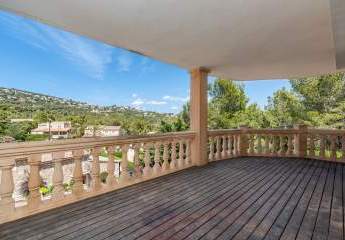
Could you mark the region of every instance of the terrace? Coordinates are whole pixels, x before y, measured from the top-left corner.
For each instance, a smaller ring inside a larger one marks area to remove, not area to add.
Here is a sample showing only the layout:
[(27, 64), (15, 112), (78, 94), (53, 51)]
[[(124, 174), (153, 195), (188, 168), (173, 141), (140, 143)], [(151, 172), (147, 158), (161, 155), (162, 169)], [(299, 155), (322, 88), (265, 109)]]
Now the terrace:
[[(207, 130), (207, 78), (209, 74), (238, 79), (269, 79), (343, 71), (345, 66), (344, 16), (345, 3), (337, 0), (261, 1), (241, 3), (235, 1), (206, 1), (172, 2), (148, 1), (144, 4), (130, 1), (73, 1), (16, 1), (0, 0), (0, 8), (117, 46), (123, 47), (191, 70), (191, 129), (187, 132), (142, 136), (95, 138), (0, 145), (0, 239), (213, 239), (308, 239), (315, 238), (344, 239), (344, 193), (345, 130), (315, 129), (300, 124), (290, 129), (253, 129), (243, 126), (238, 129), (220, 130)], [(20, 165), (29, 170), (28, 194), (17, 199), (17, 180), (14, 176)], [(48, 168), (52, 173), (53, 192), (43, 197), (40, 192), (41, 175)], [(120, 174), (115, 176), (115, 156), (119, 152), (122, 156)], [(86, 166), (90, 167), (91, 182), (84, 181)], [(73, 184), (67, 187), (63, 184), (72, 180)], [(66, 171), (66, 165), (72, 166), (72, 171)], [(107, 171), (106, 179), (100, 174)], [(277, 11), (283, 7), (285, 11)]]

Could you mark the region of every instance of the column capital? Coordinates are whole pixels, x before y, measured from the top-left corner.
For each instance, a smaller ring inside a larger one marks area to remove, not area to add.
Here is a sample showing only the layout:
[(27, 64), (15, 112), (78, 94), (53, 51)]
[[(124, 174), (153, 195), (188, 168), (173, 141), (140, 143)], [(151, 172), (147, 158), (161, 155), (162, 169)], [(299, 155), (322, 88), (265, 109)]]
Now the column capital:
[(195, 67), (197, 68), (193, 68), (189, 70), (190, 74), (192, 74), (196, 72), (200, 72), (209, 74), (211, 72), (210, 68), (204, 67)]

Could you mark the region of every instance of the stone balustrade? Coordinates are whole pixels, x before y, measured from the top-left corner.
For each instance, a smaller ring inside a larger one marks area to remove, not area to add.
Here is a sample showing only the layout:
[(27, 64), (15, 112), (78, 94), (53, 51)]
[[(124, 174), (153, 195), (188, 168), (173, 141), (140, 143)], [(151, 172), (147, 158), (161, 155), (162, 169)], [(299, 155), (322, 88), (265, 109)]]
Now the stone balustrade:
[(306, 156), (309, 158), (324, 160), (333, 161), (341, 161), (345, 162), (345, 130), (339, 130), (317, 129), (309, 129), (308, 132), (306, 141), (307, 143), (306, 152)]
[[(9, 144), (0, 145), (0, 168), (1, 172), (0, 193), (0, 223), (13, 220), (36, 213), (100, 194), (190, 167), (192, 166), (190, 146), (195, 136), (194, 132), (186, 132), (133, 137), (99, 138), (67, 140), (58, 141)], [(28, 169), (28, 180), (21, 182), (22, 188), (26, 189), (23, 200), (16, 201), (15, 192), (16, 180), (14, 176), (19, 165)], [(52, 169), (51, 184), (45, 188), (52, 190), (44, 193), (40, 190), (44, 184), (42, 178), (44, 169)], [(116, 162), (120, 164), (118, 176), (115, 175)], [(72, 171), (66, 171), (65, 165), (71, 165)]]
[(283, 157), (298, 157), (334, 161), (345, 161), (345, 130), (317, 129), (308, 128), (302, 124), (294, 128), (288, 129), (254, 129), (242, 127), (240, 129), (218, 130), (213, 130), (209, 131), (208, 147), (209, 161), (213, 161), (243, 156)]
[[(0, 223), (13, 220), (97, 195), (111, 191), (187, 168), (195, 165), (198, 159), (193, 158), (191, 149), (195, 136), (195, 132), (184, 132), (134, 137), (127, 137), (80, 139), (45, 142), (6, 144), (0, 145)], [(345, 162), (345, 130), (313, 129), (300, 125), (290, 129), (254, 129), (243, 127), (236, 129), (208, 131), (208, 162), (246, 156), (307, 158), (331, 161)], [(42, 180), (45, 175), (50, 175), (48, 182), (51, 190), (45, 194), (41, 190), (43, 184), (48, 185)], [(19, 180), (14, 175), (18, 174), (18, 168), (21, 168), (20, 174), (28, 178)], [(16, 197), (18, 186), (27, 190)]]

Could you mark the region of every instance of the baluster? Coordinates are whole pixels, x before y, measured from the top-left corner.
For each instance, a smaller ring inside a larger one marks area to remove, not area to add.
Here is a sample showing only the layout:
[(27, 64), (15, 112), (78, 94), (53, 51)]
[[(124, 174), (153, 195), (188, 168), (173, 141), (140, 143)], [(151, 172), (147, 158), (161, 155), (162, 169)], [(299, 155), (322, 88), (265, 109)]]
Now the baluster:
[(272, 155), (276, 156), (277, 154), (277, 149), (278, 145), (277, 136), (273, 135), (272, 135)]
[(108, 175), (107, 176), (106, 182), (108, 186), (113, 186), (117, 184), (117, 182), (115, 176), (115, 156), (114, 158), (115, 147), (113, 146), (108, 146), (110, 147), (106, 147), (108, 157), (107, 168)]
[(7, 159), (0, 159), (1, 183), (0, 181), (0, 218), (4, 218), (8, 216), (8, 213), (14, 210), (14, 201), (12, 197), (14, 189), (14, 183), (12, 170), (15, 164), (15, 163), (14, 159), (9, 158)]
[(157, 142), (154, 145), (155, 149), (154, 160), (153, 172), (156, 176), (160, 174), (161, 172), (160, 160), (160, 156), (161, 144)]
[(320, 158), (324, 159), (325, 157), (325, 140), (324, 136), (320, 135), (320, 155), (319, 153)]
[(180, 169), (184, 168), (184, 147), (183, 142), (184, 141), (180, 140), (179, 145), (179, 155), (178, 164), (178, 168)]
[(191, 149), (190, 144), (191, 146), (191, 141), (188, 139), (186, 142), (186, 158), (185, 160), (186, 166), (190, 166), (192, 165), (191, 160)]
[(279, 153), (278, 151), (279, 156), (281, 156), (285, 155), (284, 144), (284, 138), (281, 134), (279, 137)]
[(40, 170), (41, 158), (41, 154), (33, 154), (29, 156), (28, 163), (30, 167), (30, 171), (28, 185), (29, 190), (28, 205), (31, 208), (36, 208), (41, 202), (40, 186), (41, 184)]
[(288, 135), (288, 149), (287, 151), (289, 156), (292, 156), (293, 154), (293, 137), (292, 135)]
[(142, 174), (140, 161), (139, 154), (140, 149), (140, 145), (139, 143), (134, 145), (134, 159), (135, 177), (139, 178), (142, 177)]
[(209, 154), (209, 159), (210, 163), (212, 161), (214, 161), (214, 141), (213, 137), (210, 137), (209, 140), (210, 151)]
[(221, 147), (220, 142), (220, 140), (219, 136), (216, 136), (216, 155), (215, 160), (220, 160), (221, 156), (221, 152), (219, 151), (221, 151), (220, 147), (221, 149), (220, 145)]
[(162, 168), (164, 172), (165, 170), (165, 172), (169, 170), (169, 142), (165, 141), (167, 142), (164, 142), (163, 147), (163, 161)]
[(64, 195), (63, 176), (62, 162), (65, 158), (65, 152), (54, 152), (53, 155), (54, 170), (52, 179), (53, 187), (53, 194), (52, 199), (55, 200), (59, 200), (63, 199)]
[(337, 159), (336, 150), (336, 136), (332, 135), (333, 136), (330, 136), (331, 145), (330, 146), (330, 158), (333, 162), (334, 161)]
[(145, 151), (144, 156), (144, 161), (145, 165), (143, 171), (143, 175), (144, 177), (148, 177), (151, 176), (152, 170), (150, 165), (151, 161), (150, 156), (150, 143), (145, 143), (144, 148)]
[(262, 135), (257, 135), (257, 150), (258, 154), (261, 154), (262, 152), (262, 141), (261, 143), (262, 139)]
[(125, 183), (129, 180), (128, 165), (128, 157), (127, 157), (129, 146), (126, 144), (125, 144), (121, 146), (122, 157), (121, 162), (121, 170), (119, 180), (120, 183)]
[(232, 153), (233, 144), (232, 143), (232, 136), (228, 136), (228, 157), (231, 157)]
[(84, 190), (83, 185), (83, 178), (82, 161), (84, 157), (84, 150), (82, 149), (78, 149), (80, 150), (75, 150), (73, 151), (74, 165), (73, 179), (74, 183), (72, 189), (72, 193), (77, 195), (81, 194)]
[(342, 161), (345, 161), (345, 137), (343, 134), (342, 139)]
[(91, 149), (92, 162), (91, 169), (91, 174), (92, 178), (91, 187), (93, 190), (98, 190), (101, 188), (100, 171), (100, 166), (99, 157), (101, 152), (101, 148), (97, 147)]
[(314, 136), (312, 135), (310, 135), (309, 140), (309, 154), (311, 157), (315, 157), (315, 147)]
[(227, 157), (226, 154), (226, 145), (227, 147), (226, 142), (226, 137), (224, 136), (222, 136), (222, 150), (221, 155), (222, 159), (225, 159)]
[(171, 144), (171, 156), (170, 169), (172, 169), (173, 170), (177, 168), (177, 158), (176, 147), (176, 143), (174, 139)]
[(255, 136), (253, 135), (249, 135), (249, 154), (252, 155), (254, 154), (255, 140)]
[(267, 135), (265, 137), (265, 153), (267, 156), (270, 152), (270, 137), (271, 136)]

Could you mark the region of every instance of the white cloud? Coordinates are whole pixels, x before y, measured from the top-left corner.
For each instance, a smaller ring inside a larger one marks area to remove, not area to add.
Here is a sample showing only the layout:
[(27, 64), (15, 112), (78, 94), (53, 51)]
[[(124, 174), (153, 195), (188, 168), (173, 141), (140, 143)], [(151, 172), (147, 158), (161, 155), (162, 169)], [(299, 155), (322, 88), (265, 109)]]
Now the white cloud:
[(137, 98), (139, 99), (135, 99), (131, 104), (133, 106), (139, 106), (145, 104), (145, 101), (143, 99)]
[(164, 101), (151, 100), (148, 100), (140, 98), (136, 98), (131, 104), (131, 106), (136, 108), (145, 106), (160, 105), (164, 105), (168, 103)]
[(174, 96), (171, 96), (167, 95), (162, 98), (165, 100), (176, 102), (187, 102), (189, 99), (189, 97), (184, 97), (186, 98)]
[(1, 12), (0, 19), (3, 24), (10, 27), (11, 35), (31, 46), (60, 55), (75, 65), (92, 78), (102, 79), (105, 73), (108, 64), (112, 63), (112, 47), (102, 43), (98, 43), (88, 39), (63, 31), (47, 26), (37, 22), (32, 22), (16, 16), (4, 13)]
[(133, 93), (132, 96), (132, 98), (136, 98), (138, 95), (135, 93)]
[(179, 108), (176, 106), (172, 106), (171, 109), (173, 110), (177, 110)]
[(149, 100), (151, 101), (147, 101), (146, 104), (149, 105), (164, 105), (168, 103), (164, 101), (163, 101)]
[(131, 66), (133, 61), (131, 57), (128, 53), (123, 52), (118, 56), (116, 60), (117, 62), (117, 70), (120, 72), (126, 72), (130, 71)]

